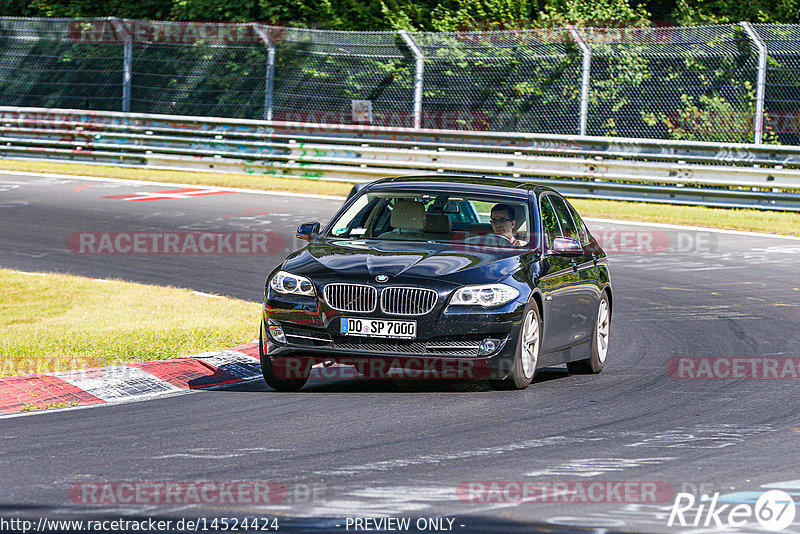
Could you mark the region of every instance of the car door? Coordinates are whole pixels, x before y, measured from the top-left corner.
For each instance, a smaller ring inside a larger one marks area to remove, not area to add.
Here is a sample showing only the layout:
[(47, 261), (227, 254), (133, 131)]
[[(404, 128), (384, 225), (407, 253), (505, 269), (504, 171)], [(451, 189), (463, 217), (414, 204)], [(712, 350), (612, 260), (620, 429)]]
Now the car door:
[(592, 243), (591, 236), (585, 224), (573, 206), (565, 200), (577, 228), (580, 240), (585, 254), (579, 267), (580, 278), (587, 291), (587, 297), (590, 301), (589, 312), (592, 327), (590, 334), (591, 336), (597, 318), (596, 314), (599, 308), (599, 301), (605, 284), (608, 280), (607, 271), (603, 265), (602, 251), (598, 250)]
[(575, 214), (564, 198), (555, 194), (551, 194), (547, 196), (553, 208), (564, 237), (578, 240), (581, 244), (582, 254), (569, 256), (570, 265), (576, 275), (577, 279), (567, 292), (569, 296), (568, 303), (570, 309), (563, 312), (569, 316), (566, 320), (569, 331), (565, 333), (565, 341), (572, 345), (582, 343), (590, 340), (593, 333), (596, 312), (599, 302), (599, 290), (593, 272), (596, 265), (595, 259), (587, 248), (588, 238), (580, 220), (575, 220)]
[(584, 253), (577, 255), (561, 255), (553, 251), (553, 240), (557, 237), (567, 237), (580, 240), (579, 232), (563, 199), (557, 195), (550, 193), (542, 195), (539, 206), (542, 219), (543, 245), (544, 252), (540, 282), (544, 298), (544, 333), (542, 344), (542, 353), (561, 350), (588, 340), (592, 332), (590, 318), (591, 304), (594, 299), (591, 290), (582, 279), (581, 271), (587, 260), (592, 264), (591, 256)]
[(552, 252), (554, 239), (562, 235), (562, 231), (553, 207), (547, 195), (542, 195), (539, 200), (539, 212), (541, 217), (542, 241), (543, 254), (541, 264), (542, 268), (539, 279), (539, 283), (543, 296), (543, 334), (541, 348), (542, 354), (559, 350), (571, 344), (569, 333), (571, 320), (570, 316), (571, 302), (573, 298), (570, 293), (577, 284), (579, 280), (577, 273), (572, 267), (572, 263), (569, 257), (556, 254)]

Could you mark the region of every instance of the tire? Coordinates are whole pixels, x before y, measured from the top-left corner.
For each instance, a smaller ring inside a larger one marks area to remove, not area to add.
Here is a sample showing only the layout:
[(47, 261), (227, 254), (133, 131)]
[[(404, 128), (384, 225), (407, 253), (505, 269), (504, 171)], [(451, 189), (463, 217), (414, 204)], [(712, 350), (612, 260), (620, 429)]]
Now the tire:
[(305, 385), (309, 378), (309, 374), (304, 373), (304, 376), (296, 379), (289, 379), (280, 377), (275, 373), (273, 360), (266, 354), (263, 340), (264, 330), (263, 322), (261, 328), (259, 335), (259, 351), (262, 373), (265, 381), (268, 386), (277, 391), (286, 392), (293, 392), (298, 391)]
[(526, 389), (532, 381), (538, 360), (541, 343), (542, 324), (538, 306), (535, 300), (531, 300), (527, 305), (521, 326), (513, 363), (512, 371), (508, 377), (498, 380), (490, 380), (490, 385), (495, 389), (505, 390), (516, 389)]
[(598, 312), (591, 343), (591, 348), (590, 357), (582, 360), (573, 361), (567, 363), (567, 368), (570, 373), (577, 374), (595, 374), (601, 372), (607, 359), (609, 337), (610, 329), (611, 309), (607, 293), (603, 292), (598, 308)]

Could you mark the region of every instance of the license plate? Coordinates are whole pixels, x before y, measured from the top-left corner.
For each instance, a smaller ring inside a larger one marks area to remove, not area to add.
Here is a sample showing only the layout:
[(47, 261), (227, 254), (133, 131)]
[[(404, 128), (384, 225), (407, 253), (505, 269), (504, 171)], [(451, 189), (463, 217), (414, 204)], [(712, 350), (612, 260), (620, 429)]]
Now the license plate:
[(345, 335), (363, 336), (389, 338), (404, 339), (416, 339), (416, 321), (383, 320), (379, 319), (353, 318), (345, 317), (341, 319), (340, 332)]

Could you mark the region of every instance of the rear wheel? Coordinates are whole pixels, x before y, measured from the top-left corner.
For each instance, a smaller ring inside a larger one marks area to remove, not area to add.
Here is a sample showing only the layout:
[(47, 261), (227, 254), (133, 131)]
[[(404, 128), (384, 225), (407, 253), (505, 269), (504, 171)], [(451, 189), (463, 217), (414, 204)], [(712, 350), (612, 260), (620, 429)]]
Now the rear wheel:
[(496, 389), (525, 389), (532, 381), (538, 361), (541, 337), (541, 320), (537, 304), (532, 300), (527, 306), (521, 327), (511, 374), (503, 380), (490, 380), (491, 386)]
[(577, 374), (595, 374), (600, 372), (603, 368), (607, 357), (610, 328), (610, 322), (611, 310), (607, 293), (603, 292), (598, 308), (598, 312), (594, 330), (594, 334), (591, 343), (591, 348), (590, 357), (588, 358), (567, 363), (567, 368), (570, 373)]
[(259, 336), (259, 353), (262, 372), (264, 379), (268, 386), (277, 391), (287, 392), (300, 390), (306, 383), (310, 373), (305, 372), (305, 366), (301, 366), (300, 375), (296, 378), (287, 378), (286, 367), (278, 365), (266, 353), (265, 346), (263, 338), (264, 334), (263, 322)]

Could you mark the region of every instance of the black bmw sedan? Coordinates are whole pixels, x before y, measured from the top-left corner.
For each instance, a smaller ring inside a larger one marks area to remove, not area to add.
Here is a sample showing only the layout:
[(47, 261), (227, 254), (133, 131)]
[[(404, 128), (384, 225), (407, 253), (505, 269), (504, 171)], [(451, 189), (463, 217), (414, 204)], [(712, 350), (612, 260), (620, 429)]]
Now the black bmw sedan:
[(322, 230), (319, 223), (302, 224), (296, 234), (310, 244), (292, 254), (267, 277), (260, 335), (261, 366), (266, 383), (279, 392), (302, 389), (315, 365), (348, 364), (367, 376), (474, 379), (486, 377), (495, 388), (522, 389), (530, 384), (537, 368), (565, 364), (572, 373), (600, 373), (607, 358), (613, 293), (605, 254), (571, 204), (552, 189), (520, 180), (438, 175), (384, 179), (357, 190)]

